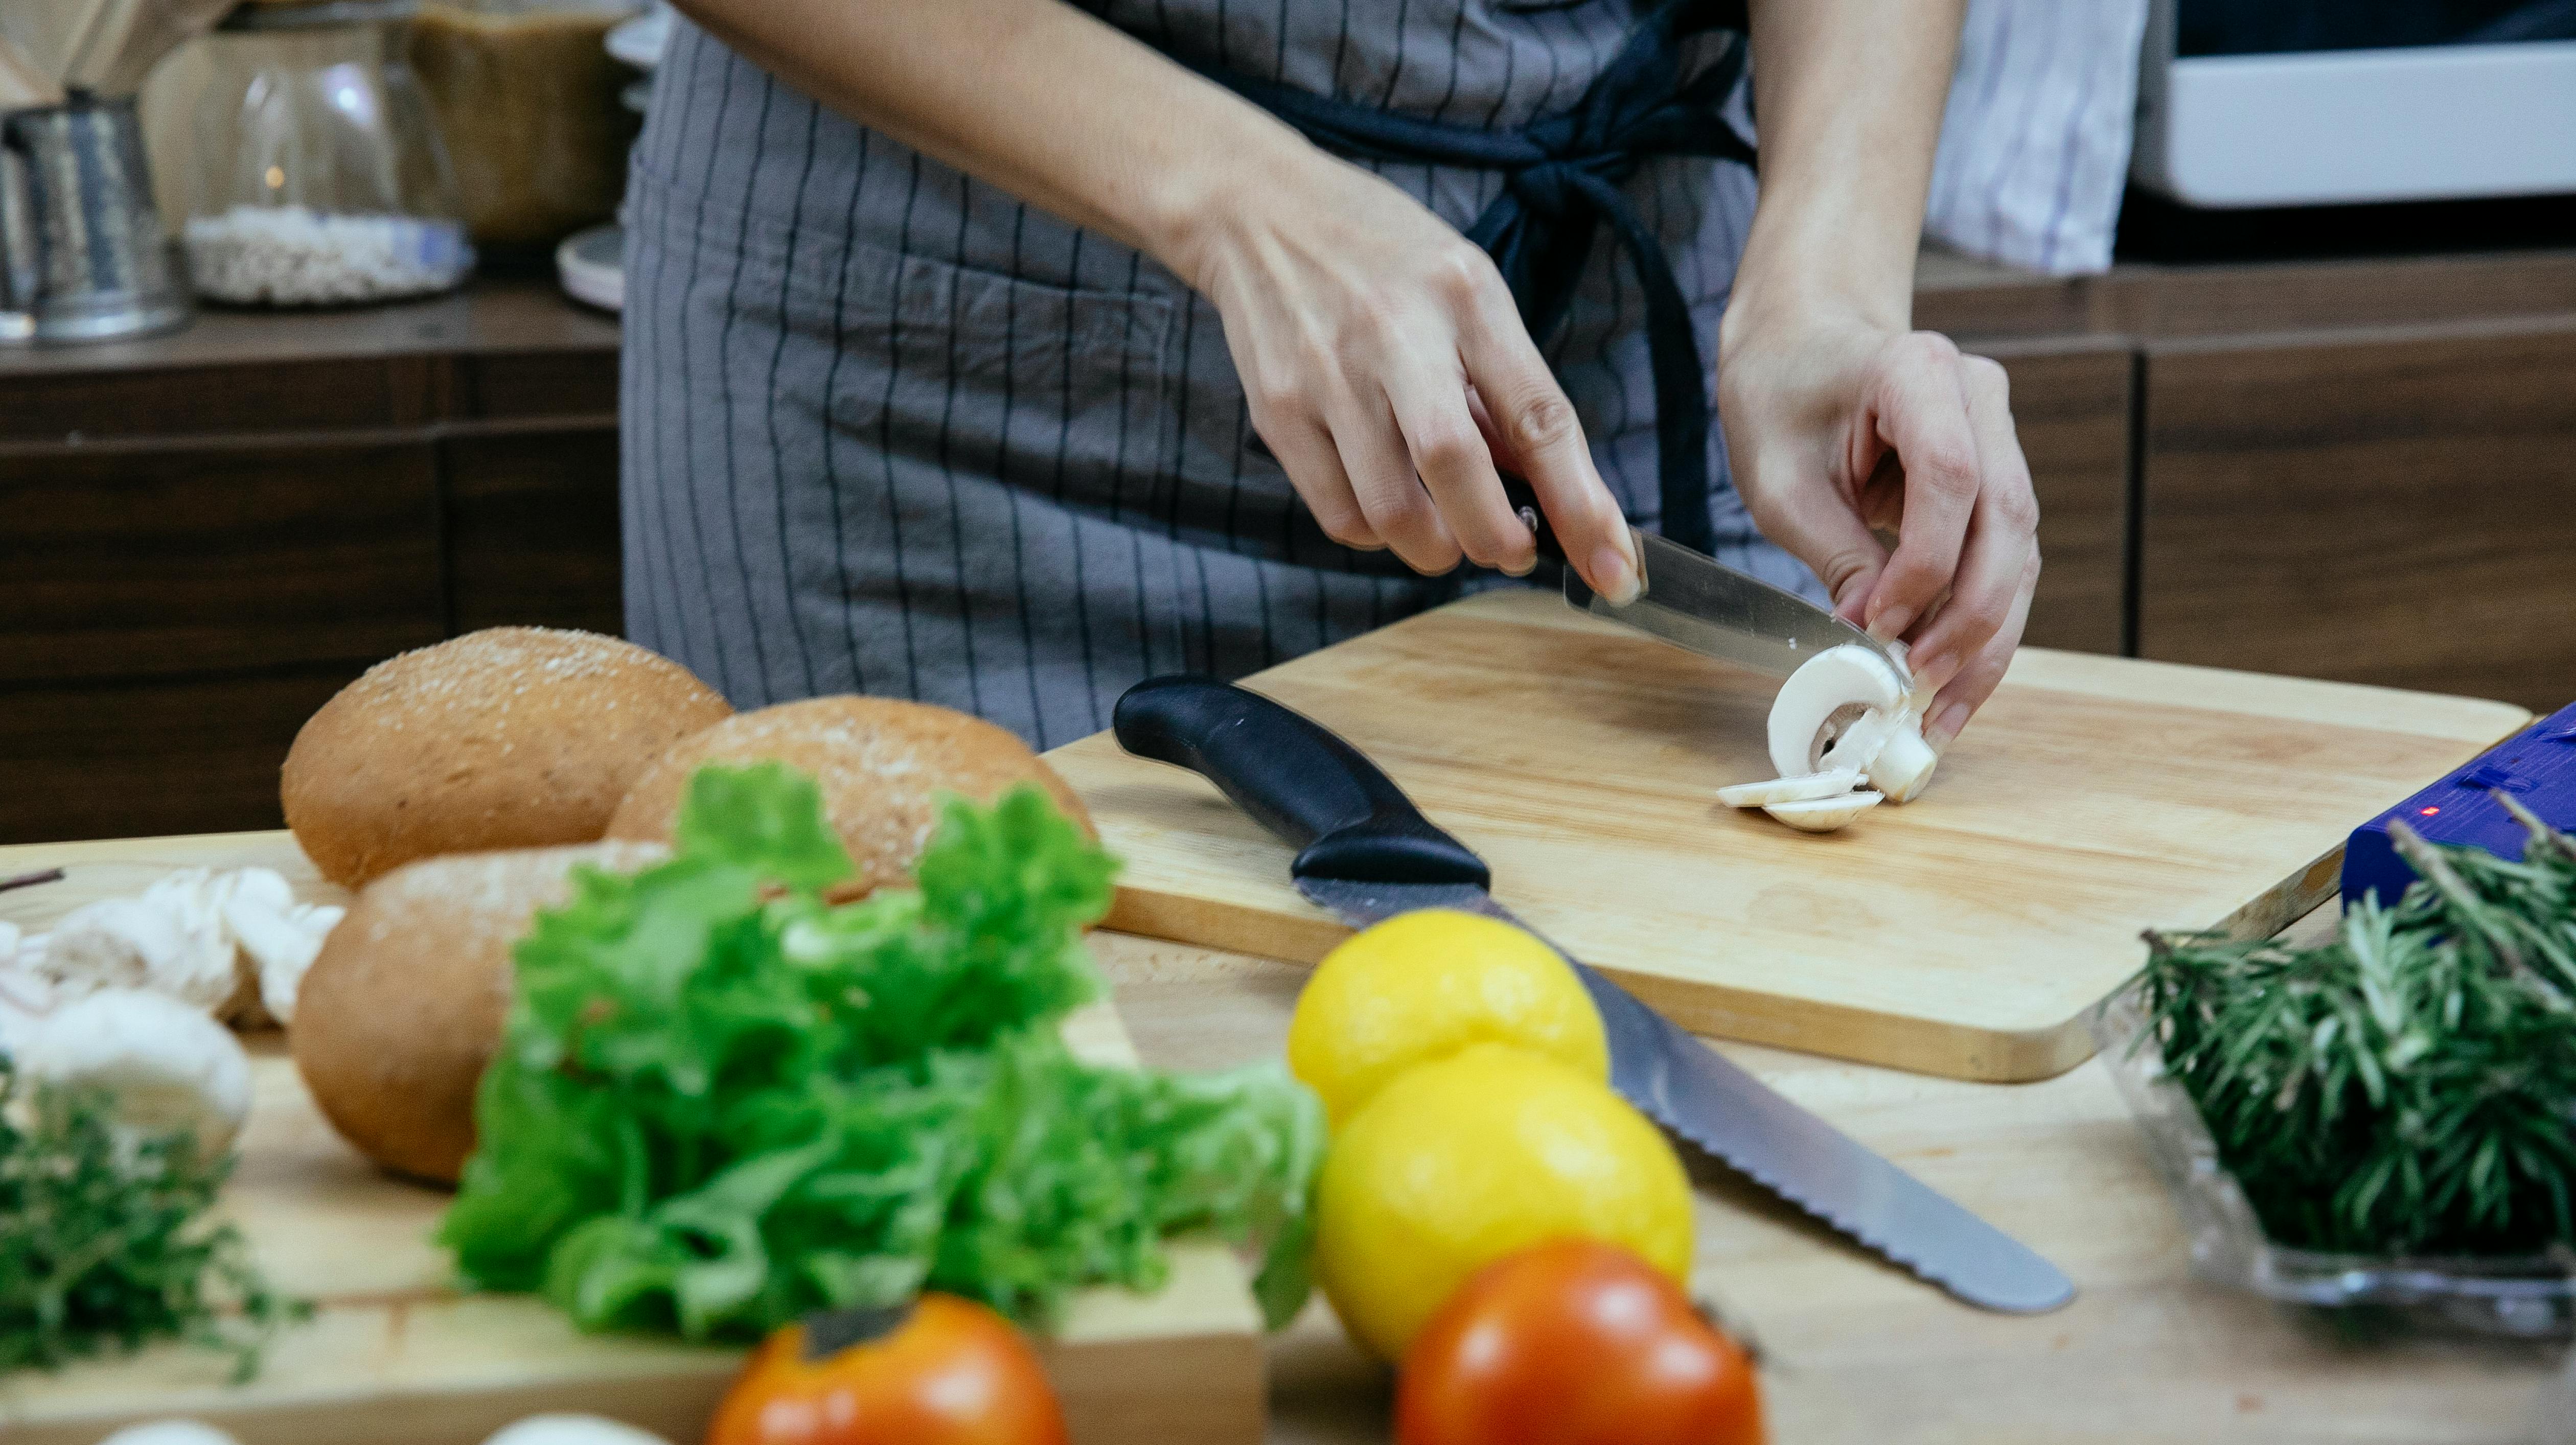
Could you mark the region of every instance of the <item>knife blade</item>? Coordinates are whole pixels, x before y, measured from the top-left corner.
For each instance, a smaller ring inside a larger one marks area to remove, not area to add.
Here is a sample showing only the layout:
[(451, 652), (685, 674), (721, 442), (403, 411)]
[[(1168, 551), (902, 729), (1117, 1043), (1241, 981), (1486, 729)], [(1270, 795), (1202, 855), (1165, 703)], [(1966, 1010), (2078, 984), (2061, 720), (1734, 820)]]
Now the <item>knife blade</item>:
[[(1560, 949), (1598, 1008), (1610, 1046), (1612, 1087), (1645, 1115), (1759, 1185), (1890, 1261), (1969, 1304), (2003, 1312), (2036, 1313), (2060, 1308), (2075, 1296), (2072, 1282), (2045, 1259), (1783, 1097), (1648, 1007), (1612, 979)], [(1355, 928), (1428, 906), (1458, 908), (1525, 926), (1490, 895), (1490, 872), (1477, 855), (1422, 816), (1392, 780), (1336, 734), (1271, 700), (1215, 679), (1179, 675), (1140, 682), (1118, 701), (1112, 726), (1129, 752), (1197, 771), (1298, 853), (1290, 872), (1301, 894)]]
[[(1616, 604), (1594, 592), (1570, 565), (1563, 568), (1563, 595), (1571, 607), (1617, 622), (1693, 652), (1785, 678), (1817, 653), (1839, 646), (1858, 644), (1889, 662), (1901, 680), (1912, 676), (1903, 658), (1882, 641), (1804, 597), (1733, 568), (1659, 535), (1632, 530), (1641, 565), (1642, 592), (1630, 604)], [(1519, 478), (1507, 478), (1505, 492), (1534, 534), (1541, 557), (1562, 564), (1566, 558), (1532, 492)]]

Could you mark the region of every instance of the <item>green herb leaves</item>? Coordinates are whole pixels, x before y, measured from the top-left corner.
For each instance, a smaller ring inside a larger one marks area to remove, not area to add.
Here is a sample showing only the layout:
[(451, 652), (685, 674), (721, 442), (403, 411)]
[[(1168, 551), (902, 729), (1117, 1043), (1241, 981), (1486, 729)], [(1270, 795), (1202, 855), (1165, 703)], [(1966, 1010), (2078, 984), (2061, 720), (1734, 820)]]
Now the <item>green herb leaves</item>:
[[(249, 1378), (268, 1328), (305, 1310), (271, 1295), (249, 1262), (247, 1245), (234, 1227), (207, 1219), (231, 1161), (205, 1159), (186, 1136), (121, 1139), (107, 1098), (88, 1091), (31, 1087), (0, 1057), (0, 1374), (27, 1367), (52, 1368), (73, 1360), (172, 1338), (234, 1354), (239, 1378)], [(220, 1322), (228, 1311), (239, 1317), (230, 1328)]]
[(1165, 1234), (1204, 1228), (1270, 1245), (1264, 1300), (1282, 1317), (1303, 1299), (1304, 1214), (1323, 1134), (1313, 1097), (1276, 1069), (1191, 1079), (1095, 1067), (1073, 1058), (1057, 1033), (1064, 1014), (1099, 994), (1079, 933), (1106, 910), (1114, 864), (1029, 787), (984, 810), (952, 801), (918, 869), (918, 888), (833, 906), (824, 892), (851, 872), (808, 779), (771, 763), (696, 775), (670, 861), (627, 878), (587, 872), (568, 906), (541, 915), (516, 952), (518, 999), (477, 1100), (478, 1148), (441, 1231), (467, 1276), (493, 1289), (540, 1289), (586, 1328), (661, 1327), (693, 1337), (754, 1335), (818, 1308), (887, 1304), (934, 1287), (1042, 1318), (1081, 1284), (1157, 1285)]
[(2576, 1241), (2576, 844), (2523, 813), (2532, 837), (2520, 862), (2427, 844), (2399, 826), (2399, 846), (2421, 877), (2393, 911), (2368, 903), (2347, 913), (2339, 941), (2314, 951), (2199, 937), (2156, 939), (2144, 981), (2166, 1067), (2196, 1102), (2226, 1164), (2275, 1241), (2292, 1247), (2374, 1254), (2523, 1255)]

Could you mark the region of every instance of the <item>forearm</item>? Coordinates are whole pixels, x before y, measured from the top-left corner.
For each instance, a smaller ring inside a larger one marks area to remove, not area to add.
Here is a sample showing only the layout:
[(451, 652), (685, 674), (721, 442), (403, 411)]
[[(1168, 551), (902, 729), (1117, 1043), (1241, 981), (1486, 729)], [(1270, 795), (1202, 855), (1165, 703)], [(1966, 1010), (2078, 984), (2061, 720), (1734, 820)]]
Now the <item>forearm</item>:
[(678, 7), (739, 51), (831, 107), (1084, 228), (1110, 235), (1187, 274), (1206, 221), (1233, 210), (1236, 187), (1318, 156), (1293, 130), (1123, 33), (1058, 0), (679, 0)]
[(1760, 196), (1726, 322), (1727, 343), (1785, 313), (1830, 308), (1863, 323), (1900, 332), (1910, 327), (1913, 270), (1939, 126), (1959, 39), (1965, 0), (1758, 0), (1752, 7), (1752, 50), (1760, 149)]

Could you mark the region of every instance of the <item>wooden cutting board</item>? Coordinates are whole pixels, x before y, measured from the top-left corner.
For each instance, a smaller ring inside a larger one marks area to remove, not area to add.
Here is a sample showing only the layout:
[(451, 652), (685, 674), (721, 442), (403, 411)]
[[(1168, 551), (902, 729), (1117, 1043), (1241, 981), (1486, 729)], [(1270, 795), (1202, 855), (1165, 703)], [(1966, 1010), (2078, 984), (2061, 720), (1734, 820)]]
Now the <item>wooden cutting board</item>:
[[(429, 1238), (449, 1196), (375, 1171), (328, 1128), (273, 1033), (252, 1038), (257, 1099), (223, 1211), (246, 1231), (257, 1262), (280, 1291), (316, 1302), (315, 1318), (280, 1335), (254, 1381), (228, 1386), (226, 1357), (171, 1347), (49, 1374), (0, 1375), (0, 1439), (12, 1445), (93, 1445), (115, 1427), (182, 1415), (220, 1425), (251, 1445), (476, 1445), (501, 1425), (538, 1411), (585, 1411), (627, 1420), (684, 1445), (694, 1445), (742, 1359), (740, 1350), (581, 1334), (535, 1298), (460, 1294), (447, 1257)], [(1263, 1436), (1266, 1403), (1261, 1322), (1239, 1266), (1221, 1245), (1177, 1245), (1168, 1286), (1151, 1296), (1101, 1289), (1076, 1297), (1057, 1333), (1039, 1344), (1077, 1445), (1251, 1445)], [(0, 848), (0, 876), (67, 864), (66, 881), (0, 894), (0, 918), (38, 929), (83, 901), (133, 893), (180, 866), (277, 867), (306, 899), (341, 901), (282, 832)], [(1068, 1033), (1086, 1058), (1133, 1065), (1136, 1058), (1115, 1012), (1103, 1004), (1069, 1022)]]
[[(1971, 1080), (2023, 1081), (2062, 1073), (2092, 1052), (2081, 1015), (2142, 964), (2144, 928), (2275, 931), (2332, 896), (2348, 830), (2520, 727), (2530, 715), (2501, 703), (2029, 649), (1915, 804), (1878, 807), (1844, 832), (1812, 836), (1714, 802), (1715, 786), (1770, 777), (1764, 726), (1777, 680), (1710, 661), (1571, 610), (1551, 594), (1519, 589), (1474, 597), (1258, 674), (1248, 684), (1329, 726), (1379, 763), (1429, 815), (1489, 861), (1498, 900), (1575, 955), (1617, 974), (1651, 1004), (1696, 1031)], [(1289, 853), (1194, 774), (1127, 756), (1103, 733), (1048, 754), (1090, 806), (1108, 844), (1127, 862), (1108, 927), (1303, 962), (1316, 960), (1347, 932), (1289, 887)]]

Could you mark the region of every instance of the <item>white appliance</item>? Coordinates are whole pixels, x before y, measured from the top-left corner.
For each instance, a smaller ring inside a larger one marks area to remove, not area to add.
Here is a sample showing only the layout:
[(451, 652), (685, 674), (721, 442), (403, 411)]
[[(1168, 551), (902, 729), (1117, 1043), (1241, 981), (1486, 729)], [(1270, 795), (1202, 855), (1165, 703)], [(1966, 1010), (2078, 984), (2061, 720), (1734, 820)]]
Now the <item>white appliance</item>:
[(2491, 43), (2402, 44), (2378, 48), (2180, 54), (2178, 12), (2191, 4), (2262, 5), (2267, 0), (2154, 0), (2144, 44), (2131, 179), (2141, 187), (2187, 205), (2210, 208), (2270, 207), (2576, 193), (2576, 39), (2547, 38)]

